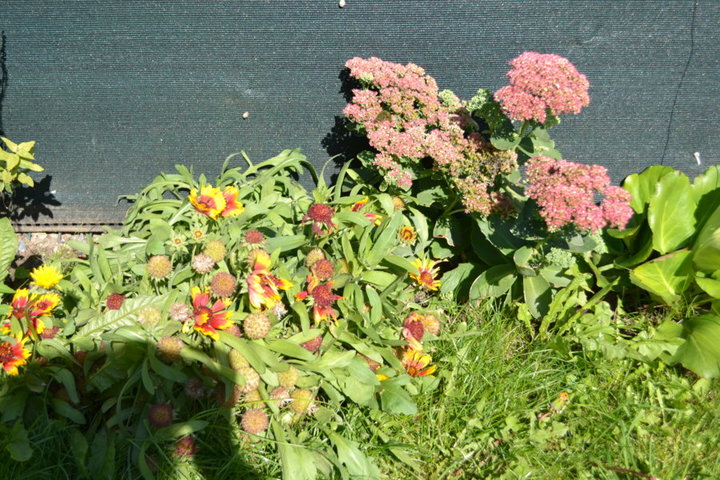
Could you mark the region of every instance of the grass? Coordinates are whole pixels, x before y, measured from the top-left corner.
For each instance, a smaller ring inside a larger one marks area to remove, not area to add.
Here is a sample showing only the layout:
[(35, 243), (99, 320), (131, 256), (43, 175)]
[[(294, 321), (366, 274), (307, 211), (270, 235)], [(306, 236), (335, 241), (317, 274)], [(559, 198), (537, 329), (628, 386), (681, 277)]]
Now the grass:
[[(454, 310), (439, 339), (429, 346), (438, 365), (437, 380), (424, 385), (429, 391), (418, 396), (418, 413), (408, 416), (373, 414), (352, 405), (342, 411), (344, 435), (360, 443), (374, 457), (386, 479), (495, 479), (685, 479), (720, 478), (720, 439), (720, 399), (714, 382), (700, 380), (680, 370), (660, 365), (649, 365), (630, 360), (609, 360), (597, 353), (579, 351), (567, 355), (551, 349), (549, 343), (531, 339), (521, 322), (489, 306)], [(199, 450), (195, 462), (167, 466), (158, 478), (280, 478), (278, 459), (271, 454), (272, 444), (243, 442), (235, 422), (215, 410), (205, 414), (212, 425), (198, 437)], [(68, 426), (39, 417), (30, 432), (36, 455), (26, 463), (0, 462), (0, 475), (17, 479), (79, 478), (72, 452), (67, 443)], [(117, 445), (114, 478), (139, 478), (139, 471), (130, 466), (132, 445)]]

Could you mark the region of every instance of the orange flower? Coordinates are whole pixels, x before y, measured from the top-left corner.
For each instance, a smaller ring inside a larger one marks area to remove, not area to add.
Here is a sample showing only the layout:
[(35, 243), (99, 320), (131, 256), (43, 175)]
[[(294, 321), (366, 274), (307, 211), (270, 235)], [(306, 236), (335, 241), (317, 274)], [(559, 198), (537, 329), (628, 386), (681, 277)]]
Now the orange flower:
[(220, 214), (226, 209), (227, 203), (223, 193), (220, 189), (209, 185), (205, 185), (201, 187), (199, 195), (197, 189), (192, 189), (188, 198), (190, 202), (197, 211), (213, 219), (217, 219)]
[(411, 264), (418, 268), (418, 274), (410, 273), (410, 277), (416, 280), (421, 287), (430, 290), (437, 290), (440, 285), (440, 281), (435, 278), (438, 273), (438, 269), (436, 266), (437, 262), (426, 259), (417, 259)]
[(0, 364), (5, 371), (10, 375), (18, 375), (18, 367), (26, 364), (27, 363), (26, 359), (30, 356), (30, 351), (23, 347), (28, 338), (23, 339), (16, 337), (14, 343), (10, 341), (7, 341), (0, 343)]
[(432, 374), (436, 371), (437, 365), (428, 366), (432, 360), (431, 356), (413, 348), (407, 348), (404, 353), (401, 362), (403, 366), (409, 375), (414, 377), (423, 376), (433, 376)]
[[(364, 214), (367, 219), (371, 222), (377, 226), (382, 222), (382, 216), (378, 214), (370, 212), (365, 212)], [(355, 203), (351, 208), (351, 212), (358, 212), (362, 209), (367, 205), (369, 201), (369, 197), (365, 197), (365, 198)]]
[(225, 309), (229, 308), (230, 302), (226, 299), (220, 299), (210, 306), (210, 294), (207, 290), (203, 291), (196, 286), (191, 289), (191, 294), (193, 307), (194, 329), (199, 332), (210, 337), (215, 340), (219, 339), (218, 331), (229, 327), (233, 324), (229, 317), (233, 312)]
[(254, 251), (254, 258), (253, 272), (247, 277), (247, 283), (250, 303), (253, 308), (261, 310), (272, 308), (281, 301), (279, 290), (285, 290), (291, 287), (291, 282), (277, 277), (270, 273), (271, 259), (269, 254), (263, 250), (259, 249)]
[[(11, 304), (12, 309), (8, 315), (19, 319), (28, 318), (32, 323), (34, 330), (39, 334), (44, 331), (45, 326), (40, 317), (49, 316), (54, 308), (58, 305), (61, 299), (59, 295), (55, 293), (50, 293), (39, 295), (32, 293), (27, 289), (17, 289), (14, 295)], [(10, 332), (10, 323), (4, 323), (1, 329), (2, 333), (7, 334)]]
[(231, 217), (239, 215), (244, 211), (244, 207), (242, 203), (238, 201), (239, 190), (234, 186), (228, 186), (223, 190), (222, 194), (225, 200), (226, 204), (225, 209), (220, 213), (224, 217)]

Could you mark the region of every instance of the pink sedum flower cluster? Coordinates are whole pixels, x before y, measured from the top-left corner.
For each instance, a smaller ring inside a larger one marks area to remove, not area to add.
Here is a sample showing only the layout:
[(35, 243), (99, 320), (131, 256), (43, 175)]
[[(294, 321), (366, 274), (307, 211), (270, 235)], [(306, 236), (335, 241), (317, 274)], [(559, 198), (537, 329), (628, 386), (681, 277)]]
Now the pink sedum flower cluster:
[(546, 121), (548, 111), (552, 116), (567, 113), (579, 113), (583, 107), (589, 105), (589, 83), (586, 77), (578, 71), (570, 61), (558, 55), (533, 52), (525, 52), (508, 63), (513, 67), (507, 74), (510, 79), (510, 85), (503, 87), (494, 94), (495, 98), (509, 117), (518, 120), (535, 120), (541, 123)]
[[(573, 222), (579, 229), (596, 232), (607, 226), (623, 229), (634, 213), (629, 203), (632, 195), (622, 188), (610, 185), (610, 179), (605, 168), (598, 165), (585, 165), (562, 160), (558, 160), (545, 156), (539, 156), (529, 160), (527, 164), (527, 184), (526, 194), (540, 205), (540, 214), (545, 220), (550, 231), (555, 231)], [(600, 205), (595, 202), (596, 192), (605, 197)]]
[(452, 186), (458, 190), (468, 212), (491, 213), (498, 198), (489, 191), (496, 175), (512, 171), (516, 166), (516, 156), (512, 153), (494, 149), (476, 132), (465, 134), (477, 127), (457, 97), (440, 99), (436, 81), (420, 67), (411, 63), (404, 65), (384, 61), (378, 58), (363, 59), (355, 57), (346, 63), (352, 77), (358, 80), (364, 88), (353, 90), (353, 100), (344, 109), (345, 116), (364, 130), (371, 146), (378, 151), (373, 162), (384, 174), (387, 182), (408, 190), (413, 185), (413, 171), (425, 157), (432, 159), (434, 169), (442, 173)]

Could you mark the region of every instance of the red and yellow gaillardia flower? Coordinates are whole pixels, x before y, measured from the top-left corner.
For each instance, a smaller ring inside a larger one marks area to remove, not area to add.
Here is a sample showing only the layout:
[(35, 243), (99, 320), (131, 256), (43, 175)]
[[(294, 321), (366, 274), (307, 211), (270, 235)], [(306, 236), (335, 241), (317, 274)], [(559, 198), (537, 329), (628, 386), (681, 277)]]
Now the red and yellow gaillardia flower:
[[(383, 217), (377, 213), (371, 212), (364, 212), (364, 216), (371, 222), (375, 225), (379, 225), (382, 221)], [(369, 197), (365, 197), (365, 198), (355, 203), (351, 208), (351, 212), (358, 212), (364, 208), (369, 202)]]
[(5, 372), (10, 375), (18, 375), (18, 367), (26, 364), (27, 363), (26, 359), (30, 356), (30, 351), (24, 347), (27, 338), (16, 337), (13, 341), (4, 341), (0, 343), (0, 364)]
[[(331, 317), (336, 324), (338, 315), (333, 306), (336, 300), (344, 298), (337, 295), (332, 292), (332, 282), (322, 283), (318, 284), (314, 282), (309, 282), (307, 290), (296, 294), (296, 300), (302, 301), (310, 298), (313, 308), (313, 317), (316, 324), (325, 321), (330, 321)], [(317, 280), (314, 276), (312, 280)]]
[(227, 206), (227, 203), (222, 190), (216, 187), (213, 187), (209, 185), (203, 185), (198, 193), (197, 189), (192, 189), (188, 198), (190, 202), (197, 211), (215, 220), (220, 216)]
[(431, 356), (429, 354), (425, 354), (420, 350), (410, 347), (404, 351), (401, 362), (408, 375), (415, 377), (422, 376), (434, 376), (432, 375), (436, 370), (438, 365), (433, 365), (429, 366), (432, 360)]
[(32, 283), (44, 289), (50, 289), (57, 285), (63, 276), (59, 270), (55, 266), (49, 265), (42, 265), (37, 267), (31, 271), (30, 276), (33, 282)]
[(217, 341), (219, 337), (218, 331), (223, 330), (231, 326), (232, 322), (230, 318), (233, 312), (226, 309), (230, 306), (230, 301), (226, 299), (221, 299), (216, 301), (211, 305), (211, 297), (208, 290), (202, 291), (199, 287), (195, 286), (191, 290), (192, 303), (193, 307), (194, 330), (195, 330)]
[(435, 278), (439, 272), (437, 266), (437, 262), (427, 259), (417, 259), (411, 264), (418, 269), (418, 274), (410, 273), (410, 277), (417, 281), (420, 286), (425, 289), (434, 291), (438, 289), (440, 285), (440, 281)]
[(251, 251), (253, 259), (253, 270), (246, 280), (249, 294), (249, 300), (252, 307), (259, 310), (263, 310), (272, 308), (281, 301), (279, 290), (286, 290), (292, 286), (291, 282), (280, 278), (270, 273), (271, 261), (270, 255), (264, 250), (260, 249)]
[(412, 226), (402, 226), (400, 229), (398, 234), (400, 241), (406, 244), (412, 244), (416, 242), (417, 236), (416, 229)]
[(222, 193), (226, 203), (226, 205), (221, 214), (224, 217), (231, 217), (239, 215), (244, 211), (244, 205), (238, 201), (239, 191), (237, 187), (233, 186), (229, 186), (224, 189)]
[(307, 213), (302, 219), (302, 223), (306, 223), (308, 221), (312, 221), (312, 231), (317, 235), (322, 235), (331, 233), (333, 229), (337, 227), (332, 218), (335, 214), (335, 210), (327, 204), (317, 203), (310, 206)]
[[(17, 289), (14, 295), (11, 304), (11, 310), (8, 316), (12, 316), (19, 320), (25, 318), (32, 322), (32, 327), (38, 335), (43, 332), (46, 327), (40, 317), (50, 316), (54, 308), (59, 304), (61, 299), (59, 295), (55, 293), (49, 293), (38, 295), (34, 293), (30, 293), (28, 289)], [(6, 321), (0, 330), (2, 333), (7, 334), (10, 332), (10, 324)]]

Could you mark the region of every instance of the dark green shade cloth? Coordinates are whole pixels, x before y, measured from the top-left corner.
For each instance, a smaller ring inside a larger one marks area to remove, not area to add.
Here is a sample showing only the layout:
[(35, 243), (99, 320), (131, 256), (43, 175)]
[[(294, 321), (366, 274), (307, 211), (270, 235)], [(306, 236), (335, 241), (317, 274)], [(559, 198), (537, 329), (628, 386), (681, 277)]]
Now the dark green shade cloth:
[[(175, 163), (191, 164), (195, 171), (215, 175), (226, 155), (242, 150), (258, 162), (286, 148), (300, 147), (317, 167), (347, 149), (338, 126), (345, 102), (340, 74), (348, 58), (376, 56), (391, 61), (418, 64), (435, 77), (440, 87), (454, 90), (461, 98), (468, 98), (479, 88), (497, 89), (506, 84), (507, 62), (526, 50), (558, 54), (570, 59), (591, 82), (591, 105), (578, 116), (568, 115), (552, 133), (567, 160), (606, 165), (615, 183), (652, 164), (664, 163), (694, 176), (717, 161), (720, 148), (718, 100), (720, 96), (720, 1), (529, 1), (347, 0), (343, 9), (333, 0), (299, 1), (175, 1), (169, 2), (0, 0), (0, 28), (5, 35), (0, 123), (2, 133), (16, 142), (37, 139), (36, 158), (47, 169), (42, 176), (46, 202), (37, 219), (26, 217), (22, 222), (52, 225), (109, 223), (119, 221), (127, 205), (117, 204), (117, 196), (134, 193), (161, 171), (172, 171)], [(699, 152), (702, 166), (698, 165), (693, 152)]]

